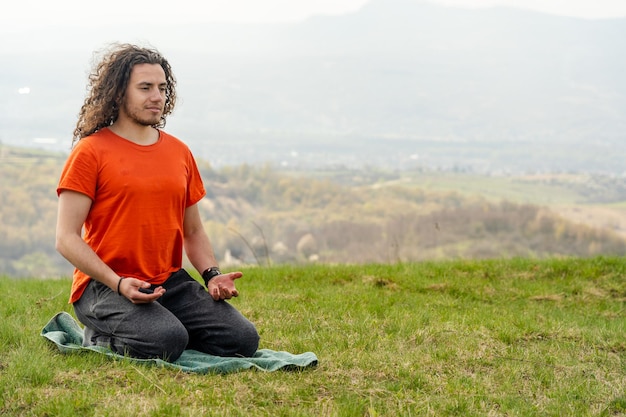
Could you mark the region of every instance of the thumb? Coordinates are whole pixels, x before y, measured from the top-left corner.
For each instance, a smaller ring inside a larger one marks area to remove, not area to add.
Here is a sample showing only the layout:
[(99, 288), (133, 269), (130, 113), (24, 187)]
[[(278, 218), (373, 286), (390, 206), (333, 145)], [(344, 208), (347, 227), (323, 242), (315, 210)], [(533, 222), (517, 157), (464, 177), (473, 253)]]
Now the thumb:
[(233, 280), (241, 278), (244, 275), (242, 274), (244, 273), (236, 271), (238, 272), (232, 272), (229, 274), (231, 279), (233, 279)]
[(130, 278), (129, 281), (133, 287), (138, 288), (148, 288), (151, 286), (148, 282), (135, 278)]

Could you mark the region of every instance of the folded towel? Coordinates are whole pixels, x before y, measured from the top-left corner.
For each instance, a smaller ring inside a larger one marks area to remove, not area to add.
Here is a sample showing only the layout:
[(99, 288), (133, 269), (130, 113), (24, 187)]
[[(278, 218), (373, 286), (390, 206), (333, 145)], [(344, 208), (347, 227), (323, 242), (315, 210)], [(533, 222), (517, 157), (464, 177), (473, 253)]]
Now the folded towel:
[(41, 335), (55, 344), (62, 353), (71, 353), (83, 351), (94, 351), (118, 359), (159, 366), (195, 373), (216, 373), (225, 374), (240, 371), (254, 367), (264, 371), (287, 370), (296, 370), (317, 366), (318, 360), (315, 354), (311, 352), (299, 354), (293, 354), (288, 352), (265, 349), (258, 350), (253, 357), (220, 357), (192, 350), (185, 350), (175, 362), (169, 362), (159, 359), (137, 359), (117, 354), (106, 348), (99, 346), (82, 346), (84, 334), (83, 330), (72, 316), (66, 312), (60, 312), (55, 315), (42, 330)]

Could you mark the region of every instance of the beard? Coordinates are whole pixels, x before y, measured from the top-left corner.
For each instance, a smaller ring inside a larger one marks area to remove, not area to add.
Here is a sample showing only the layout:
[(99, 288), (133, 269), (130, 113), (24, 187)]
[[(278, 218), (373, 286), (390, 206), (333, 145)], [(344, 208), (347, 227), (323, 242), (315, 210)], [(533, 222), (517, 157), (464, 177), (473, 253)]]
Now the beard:
[(123, 111), (130, 120), (142, 126), (153, 126), (158, 125), (161, 121), (161, 117), (162, 113), (156, 114), (142, 114), (143, 109), (129, 108), (127, 104), (124, 104), (121, 111)]

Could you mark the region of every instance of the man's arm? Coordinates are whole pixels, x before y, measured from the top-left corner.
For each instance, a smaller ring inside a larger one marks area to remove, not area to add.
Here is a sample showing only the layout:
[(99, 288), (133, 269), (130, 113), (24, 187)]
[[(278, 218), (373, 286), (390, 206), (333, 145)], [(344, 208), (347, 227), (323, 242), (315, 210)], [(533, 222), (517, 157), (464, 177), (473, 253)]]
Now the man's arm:
[(162, 289), (152, 294), (143, 294), (138, 291), (140, 287), (150, 287), (148, 283), (132, 278), (123, 279), (120, 283), (121, 277), (102, 261), (99, 257), (83, 239), (81, 233), (83, 225), (91, 207), (92, 200), (84, 194), (64, 189), (59, 196), (56, 235), (56, 250), (78, 269), (92, 278), (110, 287), (114, 291), (118, 291), (118, 284), (121, 292), (134, 303), (142, 303), (154, 301), (164, 293)]
[[(186, 209), (184, 219), (184, 247), (188, 258), (196, 270), (201, 273), (209, 268), (218, 266), (210, 240), (204, 229), (200, 216), (197, 204), (194, 204)], [(238, 296), (238, 292), (233, 281), (244, 275), (240, 272), (231, 272), (214, 277), (209, 281), (208, 290), (211, 295), (215, 300), (226, 299)]]

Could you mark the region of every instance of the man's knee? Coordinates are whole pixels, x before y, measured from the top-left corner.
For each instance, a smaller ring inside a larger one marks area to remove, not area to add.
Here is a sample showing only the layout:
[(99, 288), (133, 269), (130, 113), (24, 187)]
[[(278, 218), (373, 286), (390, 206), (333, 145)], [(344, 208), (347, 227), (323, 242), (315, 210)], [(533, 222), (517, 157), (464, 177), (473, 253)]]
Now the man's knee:
[(178, 359), (187, 346), (189, 339), (188, 333), (184, 326), (180, 323), (161, 323), (160, 325), (156, 324), (147, 332), (138, 331), (137, 337), (125, 341), (117, 340), (113, 347), (118, 353), (141, 359), (161, 359), (167, 361), (172, 362)]
[(184, 326), (182, 324), (175, 326), (171, 326), (168, 332), (164, 336), (164, 340), (161, 341), (161, 355), (164, 360), (172, 362), (179, 358), (188, 345), (189, 337), (188, 333)]
[(196, 350), (217, 356), (228, 357), (234, 357), (239, 356), (250, 357), (254, 355), (258, 348), (260, 337), (254, 325), (247, 320), (244, 319), (237, 321), (237, 325), (225, 326), (215, 329), (207, 328), (199, 330), (191, 337), (191, 341), (188, 348)]
[(240, 345), (238, 354), (246, 357), (250, 357), (254, 355), (258, 349), (260, 340), (260, 337), (254, 325), (249, 321), (248, 324), (242, 327), (238, 333), (239, 345)]

